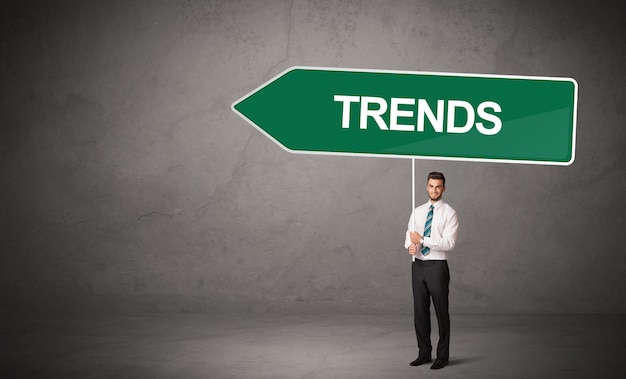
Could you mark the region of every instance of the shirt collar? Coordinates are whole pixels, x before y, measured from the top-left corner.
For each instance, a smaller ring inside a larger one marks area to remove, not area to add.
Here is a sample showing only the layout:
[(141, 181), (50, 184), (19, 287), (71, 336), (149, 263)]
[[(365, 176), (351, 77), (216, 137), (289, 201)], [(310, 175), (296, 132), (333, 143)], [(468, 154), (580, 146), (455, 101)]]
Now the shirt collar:
[(433, 205), (433, 208), (436, 210), (438, 210), (444, 203), (445, 202), (441, 199), (438, 201), (434, 203), (429, 199), (428, 202), (429, 205)]

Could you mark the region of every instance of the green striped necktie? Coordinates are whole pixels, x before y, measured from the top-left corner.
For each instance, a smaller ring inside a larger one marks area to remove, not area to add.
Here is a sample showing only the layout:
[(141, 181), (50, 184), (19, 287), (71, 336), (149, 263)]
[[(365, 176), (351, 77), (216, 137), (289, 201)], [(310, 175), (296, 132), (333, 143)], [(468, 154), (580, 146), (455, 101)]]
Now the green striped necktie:
[[(430, 237), (431, 233), (431, 227), (433, 215), (434, 206), (431, 204), (429, 208), (429, 210), (425, 224), (424, 230), (423, 237)], [(421, 252), (424, 256), (428, 255), (430, 251), (430, 247), (423, 246)]]

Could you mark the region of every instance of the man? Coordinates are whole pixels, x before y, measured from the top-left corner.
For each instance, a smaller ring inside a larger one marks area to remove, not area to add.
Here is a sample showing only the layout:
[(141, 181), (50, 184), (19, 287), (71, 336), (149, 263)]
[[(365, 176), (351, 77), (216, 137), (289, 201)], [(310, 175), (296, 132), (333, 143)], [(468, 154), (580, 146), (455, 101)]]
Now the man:
[(446, 366), (449, 360), (450, 324), (448, 301), (450, 275), (447, 261), (449, 253), (454, 247), (456, 242), (458, 226), (458, 220), (456, 211), (441, 199), (446, 188), (444, 175), (439, 172), (432, 172), (428, 174), (427, 187), (429, 201), (415, 209), (410, 217), (405, 240), (405, 247), (412, 258), (412, 280), (414, 307), (414, 321), (419, 353), (418, 358), (409, 364), (413, 366), (418, 366), (432, 361), (431, 354), (432, 348), (431, 341), (430, 308), (431, 298), (436, 313), (439, 330), (439, 339), (436, 352), (436, 359), (430, 369), (440, 369)]

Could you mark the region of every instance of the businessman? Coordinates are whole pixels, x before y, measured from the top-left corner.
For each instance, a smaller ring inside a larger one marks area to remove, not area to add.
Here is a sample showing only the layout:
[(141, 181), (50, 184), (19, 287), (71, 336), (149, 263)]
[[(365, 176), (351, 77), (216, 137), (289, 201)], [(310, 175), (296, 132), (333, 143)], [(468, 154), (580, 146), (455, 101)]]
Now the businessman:
[(458, 228), (458, 220), (456, 211), (441, 199), (446, 188), (444, 175), (439, 172), (430, 172), (428, 176), (427, 184), (428, 202), (414, 209), (409, 220), (405, 241), (405, 247), (412, 258), (412, 283), (414, 307), (414, 322), (419, 352), (417, 359), (410, 363), (411, 366), (418, 366), (432, 361), (432, 355), (430, 315), (430, 305), (432, 299), (438, 324), (439, 336), (436, 353), (436, 359), (430, 369), (440, 369), (445, 367), (449, 360), (450, 330), (449, 303), (448, 299), (450, 275), (447, 261), (451, 250), (455, 247)]

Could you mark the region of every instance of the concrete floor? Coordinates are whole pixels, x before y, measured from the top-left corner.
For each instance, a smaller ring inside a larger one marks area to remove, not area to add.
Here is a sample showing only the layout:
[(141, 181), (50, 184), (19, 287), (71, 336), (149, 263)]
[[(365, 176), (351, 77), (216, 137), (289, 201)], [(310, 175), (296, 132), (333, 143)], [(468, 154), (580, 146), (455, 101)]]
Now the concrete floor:
[(626, 354), (625, 315), (452, 315), (451, 365), (436, 372), (427, 366), (411, 367), (407, 364), (417, 356), (411, 315), (329, 315), (239, 314), (235, 315), (191, 314), (84, 315), (70, 317), (34, 315), (4, 318), (1, 331), (2, 351), (1, 378), (303, 378), (360, 378), (604, 378), (623, 377), (621, 361)]

